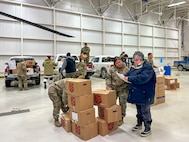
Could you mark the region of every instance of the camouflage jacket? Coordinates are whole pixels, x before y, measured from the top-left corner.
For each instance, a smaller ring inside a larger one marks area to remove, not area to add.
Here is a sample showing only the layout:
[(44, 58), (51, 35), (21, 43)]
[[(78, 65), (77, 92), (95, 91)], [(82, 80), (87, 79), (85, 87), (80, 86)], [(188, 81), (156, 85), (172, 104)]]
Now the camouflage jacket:
[(26, 64), (23, 60), (22, 62), (17, 63), (17, 74), (18, 76), (25, 75), (26, 75), (27, 69)]
[(89, 57), (90, 57), (89, 52), (90, 54), (90, 48), (88, 47), (84, 47), (81, 49), (81, 53), (85, 54)]
[(77, 67), (78, 71), (76, 72), (80, 75), (85, 75), (86, 73), (87, 67), (85, 63), (83, 62), (79, 62), (76, 67)]
[[(48, 93), (55, 93), (53, 92), (54, 90), (55, 88), (59, 95), (63, 94), (66, 90), (65, 89), (65, 84), (67, 79), (62, 79), (60, 80), (59, 80), (55, 82), (54, 82), (51, 84), (50, 85), (48, 91)], [(53, 87), (54, 89), (52, 89)]]
[(57, 63), (56, 63), (49, 59), (45, 59), (45, 60), (42, 65), (43, 65), (44, 69), (44, 75), (53, 75), (54, 73), (54, 67), (57, 66)]
[(121, 91), (128, 88), (128, 84), (124, 81), (120, 79), (116, 73), (117, 72), (123, 74), (127, 73), (129, 70), (128, 66), (127, 68), (125, 64), (122, 64), (124, 65), (120, 68), (116, 67), (117, 66), (112, 66), (106, 74), (106, 86), (110, 87), (112, 89), (117, 91)]

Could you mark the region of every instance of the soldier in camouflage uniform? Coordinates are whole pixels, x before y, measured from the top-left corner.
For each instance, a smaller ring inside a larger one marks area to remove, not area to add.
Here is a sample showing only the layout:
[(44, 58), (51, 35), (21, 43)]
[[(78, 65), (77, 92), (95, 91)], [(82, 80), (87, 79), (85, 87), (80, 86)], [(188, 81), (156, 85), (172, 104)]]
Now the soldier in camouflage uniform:
[(119, 122), (119, 126), (120, 125), (123, 123), (123, 119), (126, 115), (126, 107), (128, 106), (126, 106), (128, 94), (128, 84), (126, 82), (119, 78), (117, 74), (115, 73), (117, 72), (121, 74), (124, 74), (128, 72), (129, 70), (128, 66), (127, 68), (126, 66), (119, 57), (115, 57), (114, 62), (114, 66), (112, 66), (106, 74), (106, 89), (111, 89), (116, 91), (117, 97), (118, 99), (119, 97), (119, 105), (121, 106), (122, 112), (122, 121)]
[(28, 90), (27, 76), (26, 75), (27, 70), (26, 63), (25, 63), (23, 58), (20, 58), (19, 64), (18, 62), (17, 65), (17, 69), (18, 83), (19, 90), (22, 91), (22, 88), (24, 82), (24, 90)]
[(51, 60), (51, 56), (47, 56), (47, 60), (46, 58), (45, 60), (42, 65), (43, 65), (44, 69), (44, 75), (47, 76), (52, 76), (54, 73), (54, 67), (57, 66), (57, 63), (56, 63)]
[(67, 79), (65, 78), (66, 79), (62, 79), (58, 81), (54, 82), (49, 86), (48, 91), (49, 98), (50, 98), (53, 104), (53, 115), (55, 122), (55, 126), (60, 127), (61, 125), (59, 121), (59, 116), (60, 108), (63, 112), (67, 112), (69, 109), (67, 105), (68, 104), (67, 95), (65, 91), (66, 91), (65, 88), (65, 84)]
[(81, 50), (81, 54), (86, 54), (87, 57), (84, 59), (84, 61), (87, 65), (89, 63), (90, 53), (90, 49), (87, 45), (87, 43), (84, 43), (84, 46)]
[(77, 70), (73, 76), (73, 78), (76, 78), (85, 79), (86, 71), (87, 71), (87, 67), (85, 63), (82, 61), (87, 57), (85, 55), (81, 54), (79, 57), (80, 61), (79, 64), (78, 62), (76, 66)]

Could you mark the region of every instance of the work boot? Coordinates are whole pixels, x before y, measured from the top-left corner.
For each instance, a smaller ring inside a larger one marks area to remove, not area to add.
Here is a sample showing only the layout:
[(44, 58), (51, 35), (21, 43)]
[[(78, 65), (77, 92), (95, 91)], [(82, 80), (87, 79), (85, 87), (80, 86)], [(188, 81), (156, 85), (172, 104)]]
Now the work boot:
[(140, 136), (143, 137), (145, 137), (151, 135), (152, 133), (150, 128), (144, 128), (146, 129), (142, 132), (141, 132)]
[(137, 125), (132, 128), (132, 131), (137, 131), (141, 129), (142, 129), (142, 125), (137, 124)]
[(61, 125), (59, 121), (57, 119), (55, 122), (55, 126), (57, 127), (61, 127)]
[(29, 90), (29, 88), (24, 88), (24, 90)]
[(64, 113), (68, 112), (69, 108), (68, 106), (63, 108), (63, 113)]
[(18, 91), (22, 91), (22, 88), (19, 88)]

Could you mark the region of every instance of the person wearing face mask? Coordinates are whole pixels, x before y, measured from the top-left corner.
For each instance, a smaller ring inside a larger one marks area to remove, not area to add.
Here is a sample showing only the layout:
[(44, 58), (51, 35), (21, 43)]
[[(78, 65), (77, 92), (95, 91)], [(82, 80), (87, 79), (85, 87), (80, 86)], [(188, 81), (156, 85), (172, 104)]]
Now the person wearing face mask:
[(136, 115), (137, 119), (137, 124), (132, 129), (132, 131), (137, 131), (141, 129), (142, 129), (142, 125), (144, 122), (144, 127), (145, 127), (144, 131), (140, 133), (140, 136), (144, 137), (149, 135), (152, 133), (151, 130), (151, 125), (152, 121), (150, 109), (151, 104), (155, 103), (154, 102), (155, 91), (156, 77), (155, 73), (152, 67), (148, 62), (144, 60), (144, 55), (142, 52), (138, 51), (136, 51), (133, 56), (134, 61), (134, 65), (130, 68), (130, 71), (125, 74), (124, 80), (130, 82), (129, 87), (128, 99), (127, 100), (128, 102), (136, 105), (137, 113)]
[(114, 64), (109, 70), (106, 74), (106, 80), (105, 78), (106, 84), (106, 89), (108, 90), (112, 89), (110, 90), (115, 90), (117, 95), (117, 98), (119, 98), (119, 105), (121, 106), (122, 114), (122, 121), (119, 122), (119, 125), (121, 125), (123, 124), (123, 120), (126, 115), (126, 110), (127, 104), (126, 106), (127, 101), (128, 91), (128, 84), (126, 82), (119, 78), (117, 74), (115, 73), (117, 72), (121, 74), (124, 74), (128, 72), (130, 68), (126, 67), (125, 63), (122, 62), (121, 58), (117, 57), (115, 57), (114, 62)]

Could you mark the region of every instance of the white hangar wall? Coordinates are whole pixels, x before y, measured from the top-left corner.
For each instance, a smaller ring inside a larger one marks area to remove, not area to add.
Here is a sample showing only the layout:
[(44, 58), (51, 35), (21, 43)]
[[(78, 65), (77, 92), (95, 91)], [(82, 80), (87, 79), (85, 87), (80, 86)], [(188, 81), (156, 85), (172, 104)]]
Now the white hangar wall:
[[(174, 60), (178, 60), (180, 56), (180, 33), (179, 29), (151, 25), (133, 22), (117, 19), (97, 16), (76, 12), (67, 11), (53, 8), (50, 8), (28, 4), (24, 4), (2, 1), (0, 4), (1, 11), (14, 16), (39, 24), (66, 34), (74, 36), (74, 38), (63, 37), (27, 24), (0, 15), (0, 72), (3, 72), (4, 68), (4, 64), (8, 59), (10, 57), (16, 55), (30, 55), (35, 57), (40, 66), (47, 55), (55, 55), (59, 53), (65, 53), (70, 52), (74, 54), (79, 54), (84, 42), (88, 43), (91, 49), (91, 56), (103, 54), (118, 56), (123, 50), (131, 57), (136, 50), (142, 51), (147, 58), (147, 52), (152, 52), (154, 55), (154, 61), (157, 66), (167, 65), (168, 64), (172, 65)], [(161, 57), (164, 62), (159, 62)]]

